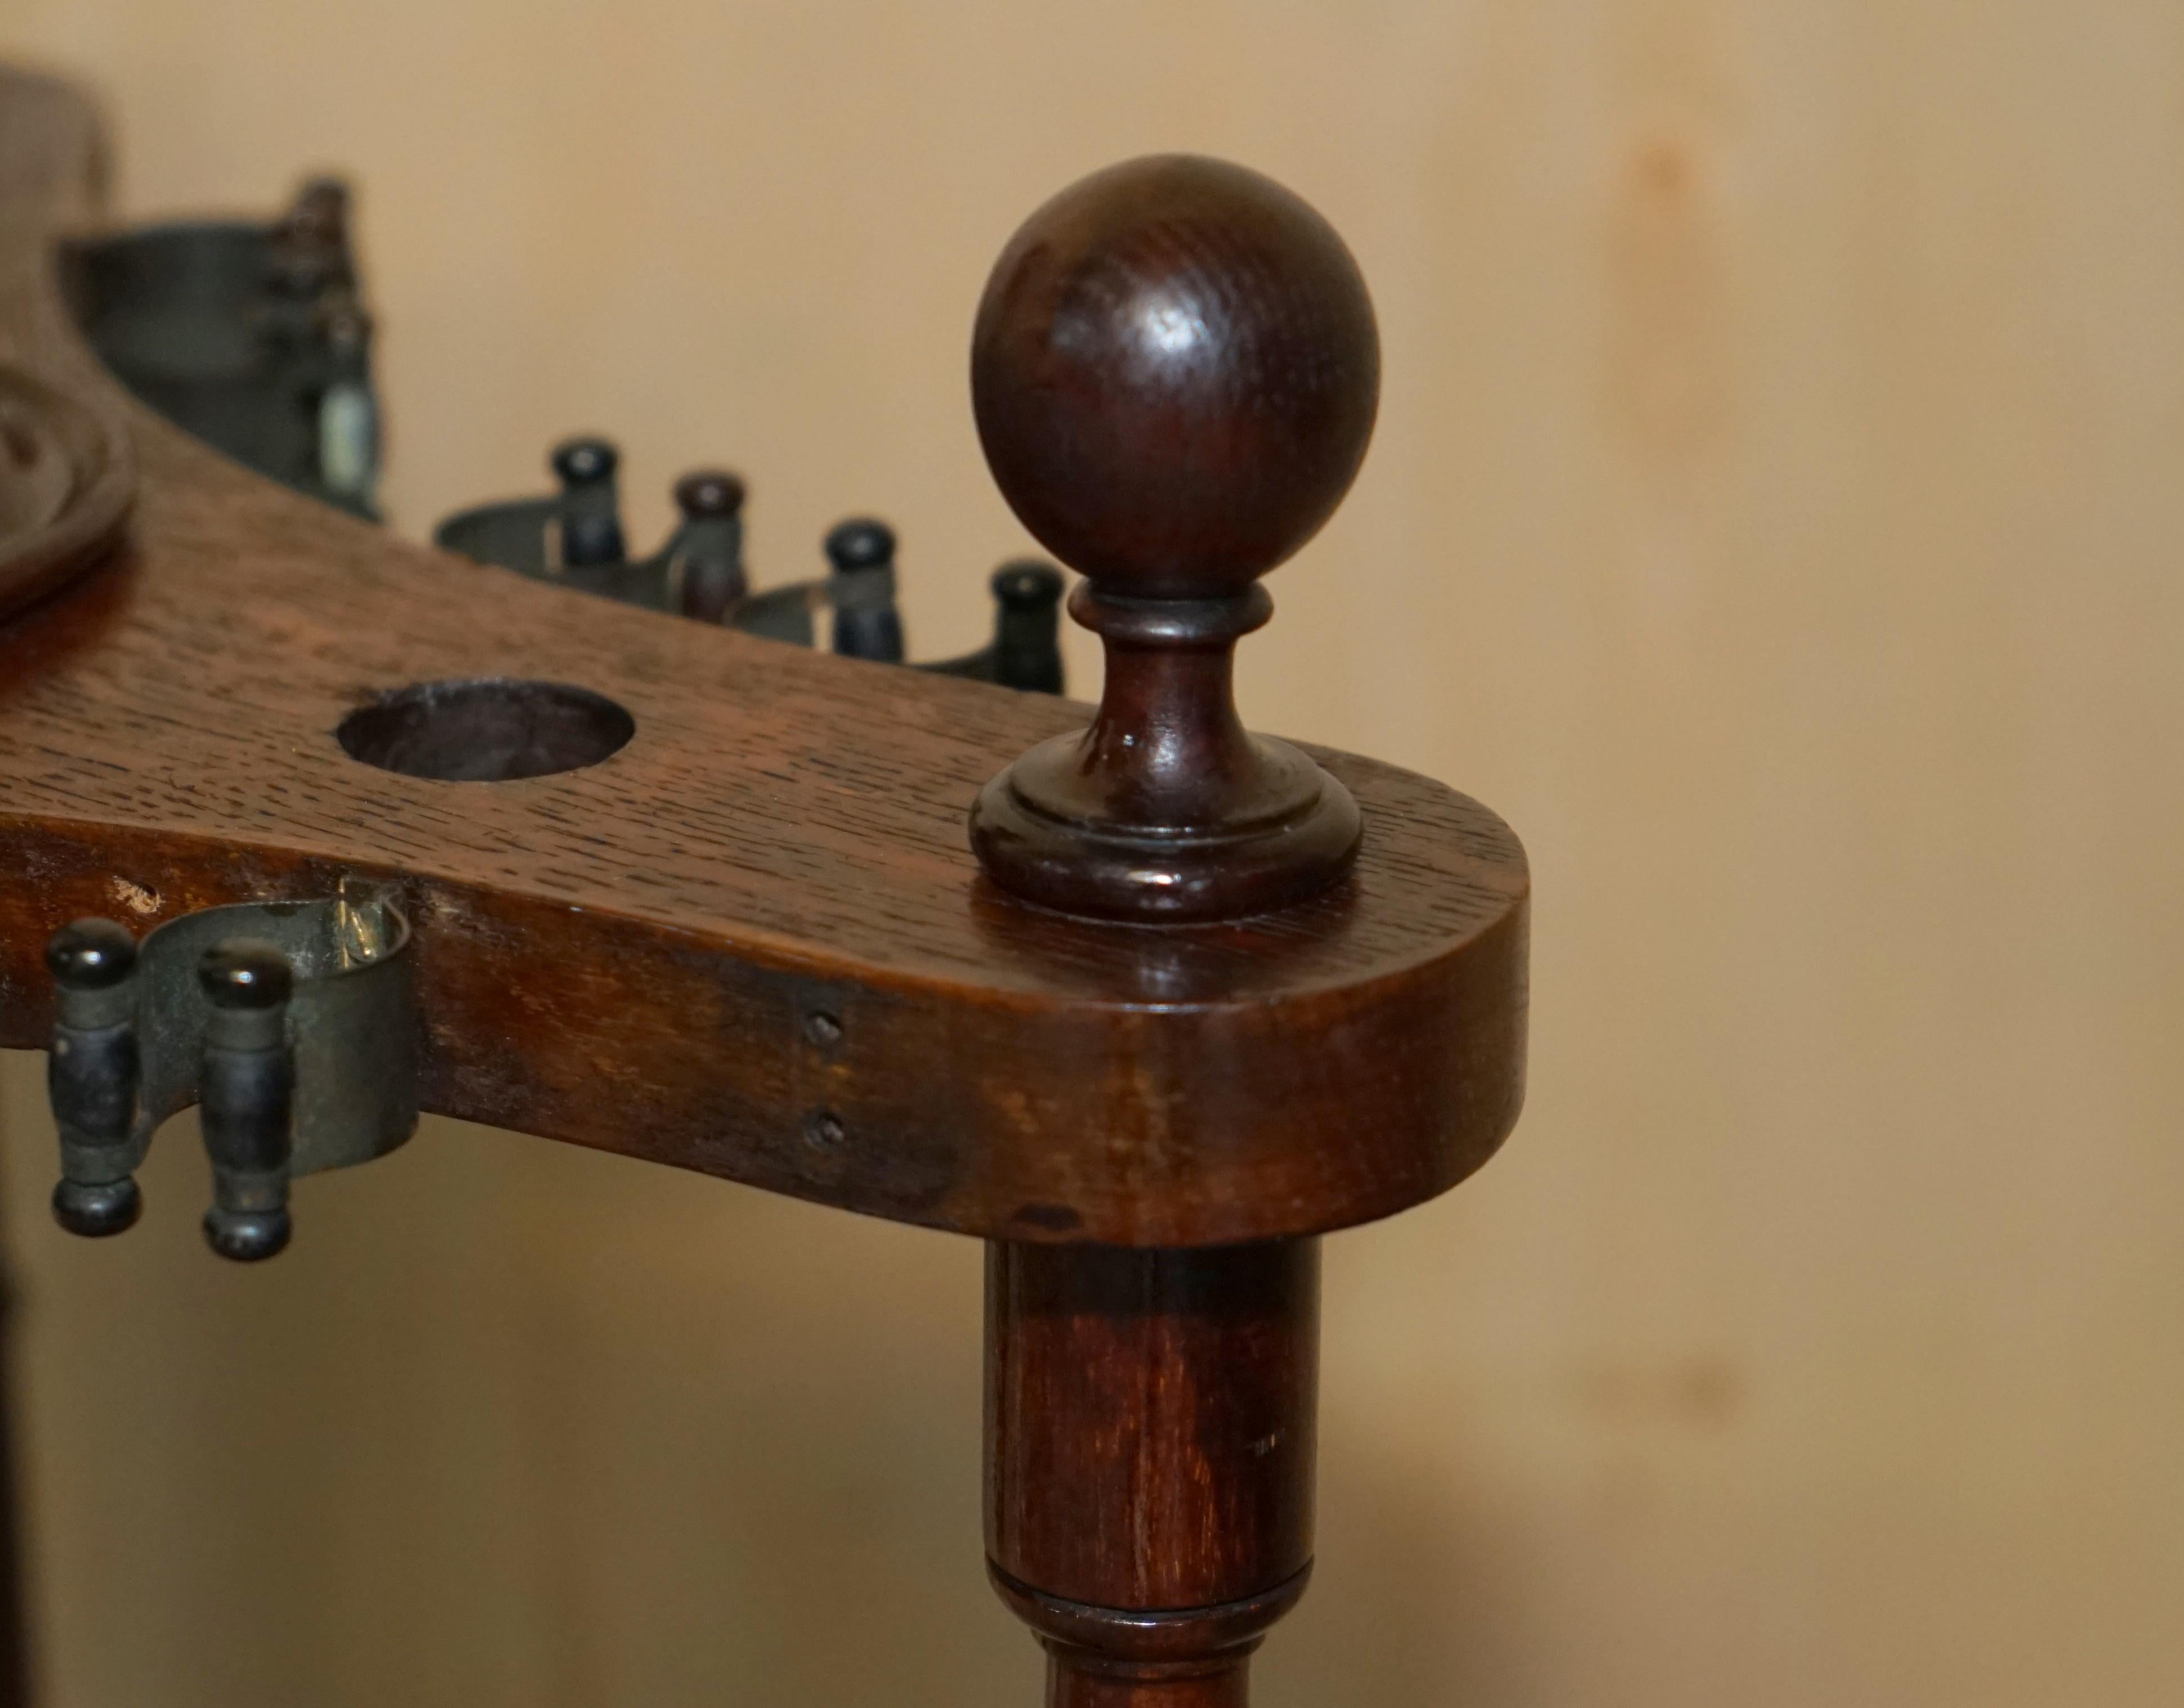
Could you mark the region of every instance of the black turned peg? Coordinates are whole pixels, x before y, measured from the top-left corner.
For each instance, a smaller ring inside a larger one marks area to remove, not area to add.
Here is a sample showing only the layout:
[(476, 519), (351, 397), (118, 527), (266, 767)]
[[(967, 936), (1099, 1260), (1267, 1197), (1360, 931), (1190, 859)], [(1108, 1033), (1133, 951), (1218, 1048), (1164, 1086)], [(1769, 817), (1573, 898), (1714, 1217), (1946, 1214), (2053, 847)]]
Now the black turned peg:
[(1371, 303), (1356, 263), (1328, 222), (1291, 192), (1247, 169), (1198, 157), (1163, 156), (1129, 162), (1085, 179), (1034, 212), (1000, 257), (978, 311), (972, 351), (972, 395), (981, 442), (1000, 491), (1033, 535), (1086, 580), (1070, 598), (1071, 615), (1103, 637), (1107, 666), (1102, 703), (1089, 728), (1035, 747), (983, 789), (971, 815), (972, 845), (993, 881), (1016, 895), (1065, 912), (1147, 922), (1186, 922), (1250, 915), (1299, 901), (1340, 880), (1354, 861), (1362, 821), (1348, 791), (1296, 748), (1245, 732), (1233, 706), (1232, 649), (1273, 612), (1260, 580), (1317, 533), (1351, 484), (1377, 412), (1379, 353)]
[(673, 488), (674, 501), (686, 521), (716, 519), (733, 519), (738, 516), (746, 497), (746, 485), (738, 475), (723, 470), (695, 470), (681, 477)]
[(1006, 563), (994, 573), (990, 584), (997, 605), (994, 680), (1016, 689), (1058, 694), (1063, 691), (1063, 673), (1058, 643), (1059, 609), (1066, 578), (1054, 566), (1034, 559)]
[(287, 958), (275, 944), (259, 939), (237, 937), (208, 949), (198, 968), (201, 988), (214, 1006), (206, 1033), (200, 1082), (200, 1117), (213, 1176), (214, 1201), (203, 1222), (208, 1242), (220, 1255), (243, 1262), (276, 1255), (288, 1243), (292, 1226), (287, 1205), (294, 1071), (285, 1026), (293, 978)]
[(602, 437), (583, 437), (563, 442), (551, 453), (550, 467), (561, 488), (560, 557), (564, 567), (582, 567), (619, 563), (626, 558), (626, 542), (619, 515), (616, 481), (619, 457), (614, 444)]
[(891, 528), (873, 519), (852, 519), (838, 525), (825, 537), (824, 551), (834, 574), (829, 587), (833, 608), (833, 651), (840, 655), (883, 662), (900, 662), (905, 654), (903, 630), (895, 604), (894, 555), (897, 540)]
[(58, 1132), (62, 1175), (51, 1200), (56, 1221), (66, 1230), (86, 1238), (120, 1233), (136, 1223), (141, 1210), (141, 1192), (132, 1176), (136, 1159), (132, 1143), (140, 1071), (134, 1016), (136, 944), (125, 929), (112, 921), (93, 918), (77, 921), (55, 933), (47, 946), (47, 964), (57, 986), (56, 1021), (48, 1065), (48, 1096)]
[(348, 248), (352, 196), (346, 181), (329, 175), (306, 180), (276, 227), (276, 240), (330, 252), (343, 252)]
[(323, 176), (306, 181), (287, 212), (272, 226), (271, 264), (267, 283), (275, 295), (306, 303), (324, 294), (354, 295), (356, 281), (349, 247), (350, 194), (344, 181)]
[(736, 474), (723, 470), (699, 470), (685, 475), (675, 485), (672, 496), (682, 519), (676, 549), (681, 562), (680, 608), (683, 615), (716, 623), (749, 593), (743, 559), (740, 514), (747, 493), (744, 483)]

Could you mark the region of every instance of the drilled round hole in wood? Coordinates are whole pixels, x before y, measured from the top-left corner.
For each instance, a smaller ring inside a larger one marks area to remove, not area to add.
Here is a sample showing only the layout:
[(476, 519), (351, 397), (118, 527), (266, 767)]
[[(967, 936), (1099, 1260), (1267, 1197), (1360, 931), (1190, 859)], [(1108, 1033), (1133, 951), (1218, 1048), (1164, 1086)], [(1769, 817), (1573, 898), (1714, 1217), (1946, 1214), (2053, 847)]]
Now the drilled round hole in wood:
[(554, 774), (598, 764), (620, 750), (635, 733), (634, 720), (621, 705), (592, 691), (558, 683), (500, 679), (418, 683), (383, 695), (346, 716), (334, 733), (348, 756), (373, 766), (409, 776), (451, 782), (504, 782)]

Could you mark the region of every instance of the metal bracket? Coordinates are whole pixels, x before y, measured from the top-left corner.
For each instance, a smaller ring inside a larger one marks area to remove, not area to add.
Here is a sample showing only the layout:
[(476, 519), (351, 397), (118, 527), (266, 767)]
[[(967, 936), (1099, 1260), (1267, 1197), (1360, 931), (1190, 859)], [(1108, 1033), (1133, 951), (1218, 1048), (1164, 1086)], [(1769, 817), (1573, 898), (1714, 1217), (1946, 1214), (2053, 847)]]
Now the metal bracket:
[[(136, 946), (110, 921), (80, 921), (56, 934), (47, 954), (61, 990), (49, 1086), (60, 1134), (61, 1182), (55, 1191), (55, 1214), (70, 1231), (95, 1235), (120, 1232), (135, 1221), (139, 1200), (132, 1177), (163, 1121), (207, 1097), (208, 1082), (229, 1083), (237, 1055), (281, 1056), (285, 1069), (263, 1109), (243, 1109), (242, 1118), (273, 1127), (276, 1155), (253, 1166), (257, 1191), (280, 1216), (280, 1240), (269, 1249), (236, 1249), (214, 1227), (232, 1186), (212, 1129), (231, 1115), (206, 1107), (207, 1142), (214, 1164), (215, 1205), (207, 1228), (224, 1255), (269, 1256), (285, 1241), (287, 1180), (369, 1161), (400, 1146), (416, 1127), (418, 1021), (409, 923), (391, 887), (350, 882), (332, 899), (214, 907), (163, 923)], [(242, 1000), (271, 1010), (268, 1035), (255, 1041), (222, 1023), (233, 1003), (214, 976), (239, 953), (287, 976), (275, 996)]]
[[(650, 609), (673, 612), (807, 648), (815, 644), (819, 615), (830, 615), (833, 652), (875, 662), (905, 663), (892, 529), (870, 517), (846, 520), (830, 531), (822, 544), (829, 573), (753, 593), (743, 561), (743, 481), (725, 470), (699, 470), (684, 476), (673, 489), (681, 521), (650, 557), (629, 558), (617, 504), (618, 451), (608, 440), (588, 437), (564, 441), (549, 461), (562, 489), (556, 494), (478, 505), (445, 518), (432, 536), (443, 548), (538, 580)], [(1035, 559), (1005, 563), (991, 578), (995, 609), (994, 638), (978, 651), (951, 659), (917, 662), (911, 668), (1049, 693), (1062, 693), (1062, 665), (1056, 633), (1065, 578), (1055, 566)]]

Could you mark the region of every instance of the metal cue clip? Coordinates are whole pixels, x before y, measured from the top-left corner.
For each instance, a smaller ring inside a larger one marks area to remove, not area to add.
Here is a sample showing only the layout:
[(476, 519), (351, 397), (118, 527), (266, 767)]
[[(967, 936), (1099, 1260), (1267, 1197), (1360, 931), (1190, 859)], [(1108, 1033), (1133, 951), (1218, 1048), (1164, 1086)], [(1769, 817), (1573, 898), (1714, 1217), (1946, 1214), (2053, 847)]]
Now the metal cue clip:
[(198, 1104), (213, 1183), (204, 1231), (215, 1252), (240, 1261), (273, 1256), (289, 1238), (288, 1187), (296, 1177), (369, 1161), (404, 1143), (416, 1127), (419, 1026), (409, 923), (391, 887), (348, 882), (332, 899), (219, 906), (166, 921), (139, 943), (112, 920), (81, 919), (56, 932), (47, 949), (58, 998), (47, 1090), (59, 1133), (61, 1177), (52, 1199), (57, 1221), (69, 1231), (92, 1238), (124, 1232), (139, 1217), (142, 1194), (134, 1177), (159, 1125), (190, 1104)]

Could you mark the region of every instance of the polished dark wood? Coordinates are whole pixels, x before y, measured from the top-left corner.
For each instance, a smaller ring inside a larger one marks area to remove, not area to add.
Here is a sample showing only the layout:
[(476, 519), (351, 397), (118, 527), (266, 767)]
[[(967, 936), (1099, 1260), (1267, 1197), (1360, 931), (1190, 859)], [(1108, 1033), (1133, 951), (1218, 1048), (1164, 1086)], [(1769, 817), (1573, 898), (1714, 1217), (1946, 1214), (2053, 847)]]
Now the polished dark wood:
[(1301, 1594), (1311, 1566), (1318, 1351), (1318, 1242), (1301, 1239), (1180, 1253), (993, 1243), (988, 1255), (985, 1521), (990, 1573), (1005, 1601), (1031, 1626), (1050, 1653), (1050, 1703), (1059, 1708), (1206, 1708), (1243, 1702), (1245, 1667), (1263, 1633)]
[(1350, 791), (1301, 750), (1245, 732), (1233, 704), (1232, 649), (1273, 612), (1259, 580), (1318, 531), (1350, 485), (1369, 441), (1379, 397), (1379, 343), (1370, 301), (1356, 264), (1328, 222), (1290, 192), (1245, 168), (1194, 156), (1158, 156), (1108, 169), (1065, 191), (1034, 214), (1005, 249), (983, 293), (972, 339), (972, 393), (982, 442), (1004, 497), (1041, 542), (1084, 576), (1069, 610), (1106, 643), (1106, 689), (1090, 726), (1034, 747), (982, 792), (972, 815), (972, 843), (988, 873), (1012, 893), (1066, 913), (1159, 923), (1234, 918), (1288, 906), (1339, 882), (1358, 854), (1361, 815)]
[[(833, 1205), (989, 1239), (986, 1538), (993, 1582), (1048, 1650), (1050, 1708), (1243, 1708), (1249, 1657), (1310, 1574), (1319, 1232), (1402, 1210), (1462, 1180), (1502, 1143), (1522, 1102), (1529, 876), (1514, 835), (1477, 802), (1392, 766), (1245, 734), (1228, 693), (1231, 649), (1272, 608), (1257, 581), (1319, 527), (1354, 474), (1372, 426), (1379, 361), (1368, 299), (1340, 240), (1294, 196), (1237, 167), (1169, 157), (1101, 174), (1040, 210), (1003, 259), (979, 316), (973, 376), (981, 431), (1005, 492), (1042, 541), (1089, 576), (1072, 609), (1107, 642), (1110, 674), (1097, 711), (961, 680), (871, 666), (601, 601), (411, 546), (270, 486), (167, 427), (119, 392), (68, 328), (50, 269), (53, 236), (95, 203), (96, 134), (81, 104), (53, 84), (0, 72), (0, 377), (96, 431), (70, 494), (0, 537), (0, 592), (30, 600), (0, 631), (0, 1044), (42, 1044), (53, 1007), (42, 950), (62, 921), (104, 914), (144, 929), (207, 905), (321, 896), (356, 878), (395, 885), (414, 927), (425, 1108), (673, 1164)], [(562, 470), (590, 487), (611, 520), (611, 466)], [(736, 497), (724, 483), (684, 503), (727, 520)]]
[(1361, 465), (1378, 409), (1379, 347), (1369, 296), (1355, 260), (1329, 224), (1295, 194), (1248, 168), (1204, 157), (1162, 154), (1108, 167), (1063, 190), (1025, 220), (994, 264), (977, 313), (972, 347), (972, 398), (980, 437), (999, 487), (1025, 525), (1063, 562), (1120, 596), (1186, 600), (1242, 593), (1307, 541), (1333, 513)]
[[(1351, 880), (1282, 914), (1186, 931), (1122, 931), (1022, 905), (982, 879), (962, 827), (982, 784), (1033, 743), (1083, 726), (1084, 709), (977, 683), (868, 666), (594, 599), (421, 548), (270, 486), (173, 431), (120, 393), (67, 328), (49, 265), (54, 209), (90, 132), (49, 84), (26, 97), (61, 123), (15, 125), (0, 198), (0, 364), (30, 362), (133, 448), (142, 474), (126, 548), (0, 630), (0, 868), (23, 879), (0, 887), (0, 1043), (40, 1047), (51, 1021), (42, 944), (68, 919), (110, 914), (137, 930), (207, 904), (328, 894), (344, 875), (399, 884), (415, 922), (427, 1109), (674, 1164), (866, 1212), (992, 1237), (1178, 1246), (1308, 1233), (1390, 1214), (1455, 1184), (1499, 1145), (1521, 1102), (1527, 871), (1517, 840), (1491, 812), (1442, 785), (1372, 761), (1314, 751), (1372, 821)], [(511, 782), (454, 782), (396, 774), (349, 757), (335, 734), (354, 711), (416, 684), (555, 683), (601, 696), (628, 713), (635, 734), (600, 764)], [(809, 1042), (816, 1015), (839, 1027), (829, 1048)]]

